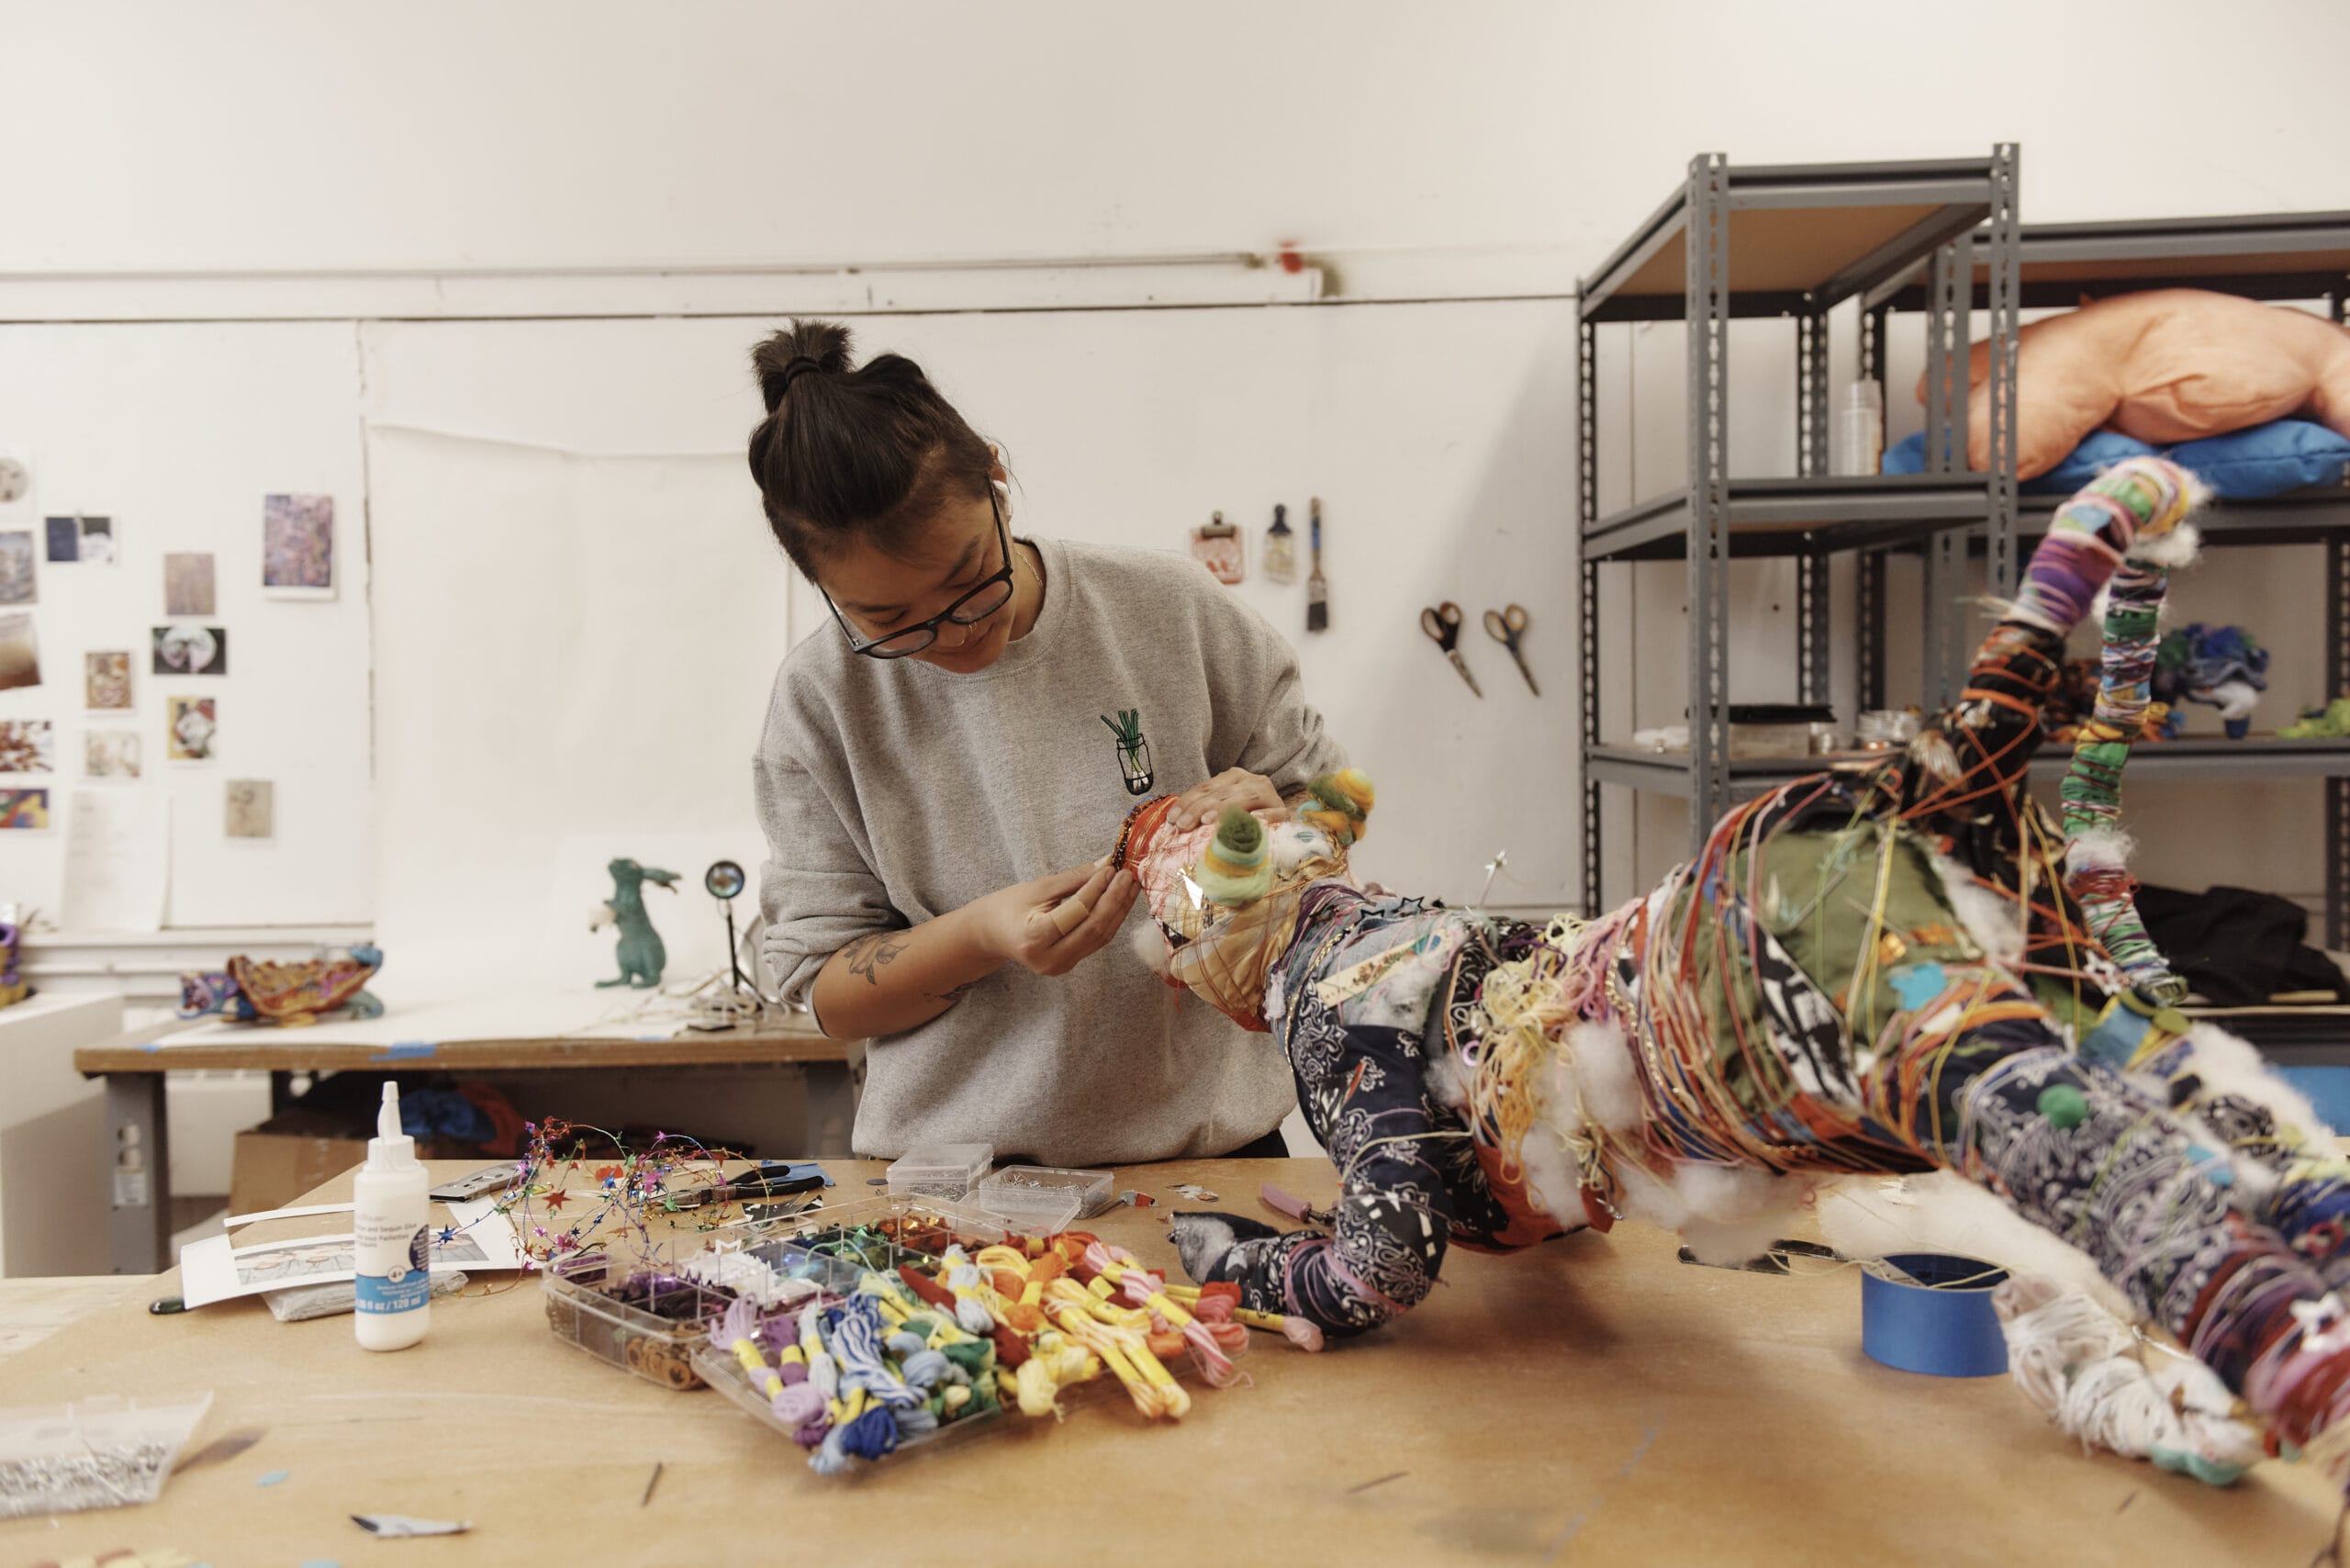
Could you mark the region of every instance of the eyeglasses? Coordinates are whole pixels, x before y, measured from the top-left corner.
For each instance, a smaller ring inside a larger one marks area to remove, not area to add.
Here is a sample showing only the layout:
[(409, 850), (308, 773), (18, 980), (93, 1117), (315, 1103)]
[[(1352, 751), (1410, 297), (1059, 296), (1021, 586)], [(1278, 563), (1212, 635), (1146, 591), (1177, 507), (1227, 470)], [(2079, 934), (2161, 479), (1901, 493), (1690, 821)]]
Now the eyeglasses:
[(962, 627), (978, 624), (1001, 610), (1012, 598), (1013, 569), (1007, 530), (992, 484), (988, 491), (1004, 559), (1004, 566), (954, 601), (942, 614), (873, 640), (862, 639), (852, 630), (820, 584), (819, 589), (855, 653), (878, 659), (898, 659), (926, 650), (935, 642), (940, 625), (950, 622)]

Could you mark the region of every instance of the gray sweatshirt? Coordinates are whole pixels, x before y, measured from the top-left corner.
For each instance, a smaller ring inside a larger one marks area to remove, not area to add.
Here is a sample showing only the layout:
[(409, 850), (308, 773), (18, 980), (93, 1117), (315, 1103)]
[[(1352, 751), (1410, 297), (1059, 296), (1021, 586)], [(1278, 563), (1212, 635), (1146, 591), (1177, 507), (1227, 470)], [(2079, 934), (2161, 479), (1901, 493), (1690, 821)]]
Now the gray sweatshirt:
[[(802, 639), (778, 671), (755, 770), (755, 797), (770, 852), (762, 872), (763, 957), (787, 995), (804, 999), (827, 958), (858, 935), (932, 919), (1001, 888), (1094, 860), (1111, 848), (1134, 798), (1124, 785), (1119, 743), (1102, 719), (1137, 709), (1156, 794), (1180, 792), (1233, 766), (1268, 777), (1285, 795), (1345, 761), (1302, 693), (1293, 652), (1263, 618), (1184, 555), (1037, 539), (1046, 567), (1046, 596), (1035, 624), (988, 669), (969, 675), (854, 655), (835, 628)], [(1149, 914), (1138, 898), (1125, 933), (1058, 979), (1007, 964), (928, 1025), (874, 1042), (853, 1141), (859, 1156), (895, 1157), (917, 1142), (974, 1140), (1048, 1163), (1090, 1165), (1224, 1154), (1277, 1127), (1294, 1100), (1279, 1048), (1152, 974), (1135, 947)]]

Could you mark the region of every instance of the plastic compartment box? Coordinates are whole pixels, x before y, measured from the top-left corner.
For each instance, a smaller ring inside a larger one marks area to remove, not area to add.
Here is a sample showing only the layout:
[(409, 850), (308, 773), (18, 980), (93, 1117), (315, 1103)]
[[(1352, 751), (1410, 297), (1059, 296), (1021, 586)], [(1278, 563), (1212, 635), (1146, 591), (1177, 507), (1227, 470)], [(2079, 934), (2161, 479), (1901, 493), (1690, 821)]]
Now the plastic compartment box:
[(1068, 1228), (1074, 1221), (1106, 1208), (1113, 1199), (1112, 1171), (1013, 1165), (990, 1175), (975, 1188), (968, 1202), (999, 1217), (1008, 1227), (1024, 1234), (1049, 1234)]
[(888, 1167), (887, 1188), (892, 1197), (914, 1196), (955, 1200), (963, 1199), (987, 1173), (992, 1160), (992, 1146), (979, 1142), (918, 1146)]
[[(843, 1259), (856, 1266), (892, 1268), (903, 1260), (928, 1266), (952, 1238), (974, 1248), (1004, 1241), (1012, 1235), (1000, 1217), (968, 1204), (923, 1197), (878, 1197), (826, 1207), (764, 1229), (763, 1239), (781, 1241), (813, 1253)], [(886, 1238), (877, 1234), (885, 1230), (894, 1234)]]
[(545, 1310), (551, 1329), (559, 1339), (662, 1386), (681, 1390), (703, 1386), (688, 1358), (693, 1348), (707, 1339), (704, 1320), (724, 1311), (732, 1298), (727, 1293), (688, 1283), (678, 1284), (671, 1297), (684, 1316), (673, 1318), (623, 1304), (605, 1293), (610, 1286), (620, 1283), (634, 1267), (602, 1253), (588, 1253), (551, 1265), (541, 1277)]

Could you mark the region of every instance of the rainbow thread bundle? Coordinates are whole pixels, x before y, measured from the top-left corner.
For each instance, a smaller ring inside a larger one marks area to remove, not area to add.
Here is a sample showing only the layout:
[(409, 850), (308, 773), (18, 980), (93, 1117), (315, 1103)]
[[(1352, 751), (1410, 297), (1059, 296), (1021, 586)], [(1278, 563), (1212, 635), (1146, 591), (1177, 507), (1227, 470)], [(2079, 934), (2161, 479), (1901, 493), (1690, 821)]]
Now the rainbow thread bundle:
[[(1150, 1420), (1181, 1419), (1193, 1397), (1172, 1368), (1188, 1364), (1211, 1389), (1233, 1385), (1253, 1327), (1279, 1334), (1305, 1349), (1321, 1348), (1311, 1326), (1240, 1309), (1237, 1289), (1173, 1286), (1126, 1251), (1085, 1232), (995, 1241), (946, 1238), (938, 1256), (858, 1271), (854, 1290), (781, 1310), (764, 1308), (750, 1294), (736, 1297), (710, 1326), (711, 1352), (738, 1372), (748, 1398), (808, 1453), (811, 1470), (831, 1476), (886, 1457), (903, 1445), (1014, 1411), (1031, 1417), (1058, 1417), (1069, 1392), (1106, 1377), (1116, 1380), (1138, 1412)], [(716, 1366), (696, 1359), (716, 1383)]]
[[(1693, 861), (1601, 921), (1535, 930), (1321, 881), (1280, 889), (1284, 924), (1260, 931), (1263, 988), (1211, 999), (1277, 1022), (1307, 1119), (1343, 1174), (1333, 1229), (1282, 1232), (1229, 1215), (1177, 1215), (1173, 1237), (1194, 1279), (1239, 1284), (1246, 1307), (1304, 1316), (1329, 1333), (1363, 1332), (1427, 1296), (1448, 1243), (1513, 1247), (1572, 1226), (1637, 1216), (1680, 1231), (1701, 1258), (1733, 1262), (1761, 1251), (1825, 1178), (1947, 1169), (1998, 1195), (2027, 1219), (2084, 1250), (2143, 1317), (2178, 1339), (2281, 1441), (2350, 1462), (2350, 1317), (2332, 1291), (2350, 1282), (2350, 1168), (2329, 1157), (2312, 1114), (2242, 1043), (2170, 1011), (2170, 976), (2135, 921), (2117, 825), (2121, 768), (2143, 714), (2164, 568), (2187, 557), (2196, 485), (2175, 465), (2149, 459), (2117, 465), (2062, 510), (1951, 711), (1881, 764), (1796, 780), (1726, 814)], [(2070, 630), (2112, 582), (2097, 715), (2077, 748), (2061, 829), (2023, 788)], [(2086, 1384), (2091, 1432), (2143, 1391), (2117, 1366)], [(2182, 1424), (2161, 1434), (2202, 1430), (2189, 1472), (2223, 1477), (2221, 1429)]]

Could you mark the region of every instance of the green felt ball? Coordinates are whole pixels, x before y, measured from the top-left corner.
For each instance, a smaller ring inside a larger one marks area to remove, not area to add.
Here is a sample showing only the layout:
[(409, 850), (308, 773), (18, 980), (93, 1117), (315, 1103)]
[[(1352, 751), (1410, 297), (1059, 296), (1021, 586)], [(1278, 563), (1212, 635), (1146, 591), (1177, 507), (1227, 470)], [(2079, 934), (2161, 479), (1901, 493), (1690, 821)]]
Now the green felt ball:
[(2078, 1088), (2058, 1083), (2046, 1088), (2038, 1098), (2037, 1110), (2049, 1123), (2059, 1128), (2070, 1128), (2080, 1125), (2087, 1117), (2088, 1107), (2087, 1097)]

